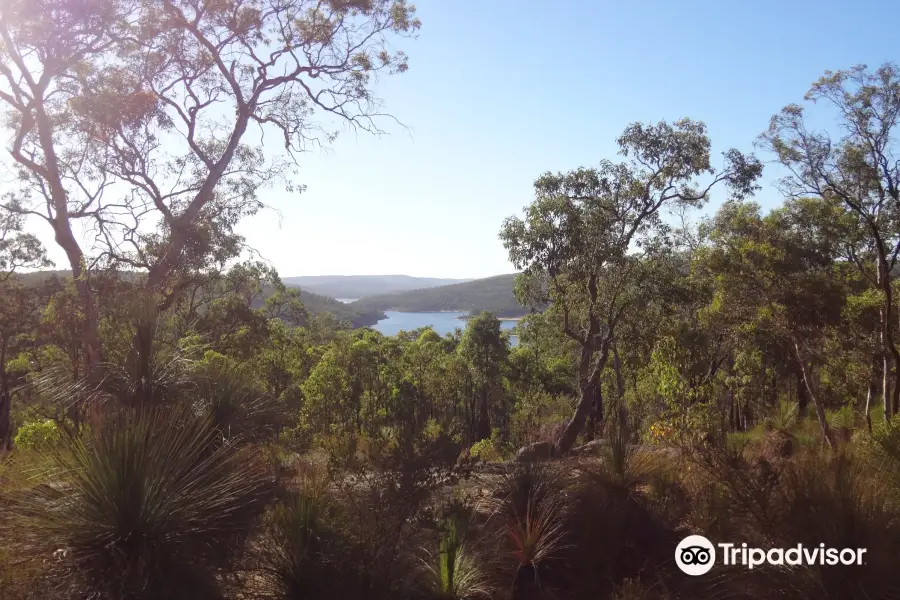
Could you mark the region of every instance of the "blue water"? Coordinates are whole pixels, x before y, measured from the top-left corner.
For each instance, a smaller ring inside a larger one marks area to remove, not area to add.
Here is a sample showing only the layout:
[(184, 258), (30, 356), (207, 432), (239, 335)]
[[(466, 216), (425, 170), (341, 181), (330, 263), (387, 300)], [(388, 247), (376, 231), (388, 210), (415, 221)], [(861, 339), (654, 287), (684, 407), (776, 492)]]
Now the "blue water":
[[(409, 331), (422, 327), (431, 326), (438, 334), (443, 335), (453, 332), (456, 328), (465, 329), (466, 321), (459, 318), (469, 313), (461, 312), (408, 312), (386, 311), (387, 318), (379, 321), (373, 328), (385, 335), (395, 335), (402, 330)], [(516, 321), (501, 321), (501, 329), (509, 330), (516, 326)], [(513, 346), (518, 341), (514, 337), (511, 341)]]

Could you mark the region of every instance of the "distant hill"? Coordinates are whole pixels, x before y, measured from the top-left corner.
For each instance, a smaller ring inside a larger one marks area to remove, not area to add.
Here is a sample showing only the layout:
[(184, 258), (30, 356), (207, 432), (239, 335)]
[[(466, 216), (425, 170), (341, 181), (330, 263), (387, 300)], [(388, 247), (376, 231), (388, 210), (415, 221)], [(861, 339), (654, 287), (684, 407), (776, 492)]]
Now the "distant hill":
[(15, 273), (15, 278), (22, 282), (23, 285), (34, 285), (55, 277), (64, 279), (71, 276), (71, 270), (36, 270), (38, 271), (18, 272)]
[[(311, 316), (327, 312), (333, 314), (338, 320), (351, 322), (354, 327), (363, 327), (373, 325), (385, 317), (382, 311), (374, 310), (364, 310), (338, 301), (333, 298), (310, 292), (306, 290), (300, 290), (300, 296), (305, 308)], [(67, 278), (71, 276), (71, 271), (65, 270), (44, 270), (17, 274), (16, 276), (26, 285), (35, 285), (52, 277)], [(273, 288), (266, 288), (254, 304), (256, 308), (260, 307), (266, 298), (273, 292)]]
[(295, 286), (316, 294), (337, 298), (356, 299), (371, 296), (429, 288), (470, 281), (470, 279), (455, 279), (416, 277), (401, 275), (368, 275), (348, 276), (331, 275), (327, 276), (306, 276), (282, 277), (282, 282), (286, 285)]
[(463, 311), (475, 313), (487, 310), (499, 317), (516, 317), (525, 315), (528, 311), (519, 304), (513, 293), (514, 274), (507, 274), (455, 284), (363, 298), (348, 305), (362, 312), (392, 310), (407, 312)]
[[(372, 326), (385, 317), (382, 311), (361, 309), (352, 305), (340, 302), (333, 298), (313, 293), (300, 288), (300, 298), (307, 312), (312, 316), (323, 313), (330, 313), (340, 321), (350, 321), (354, 328)], [(267, 288), (264, 292), (262, 297), (257, 304), (257, 307), (262, 305), (263, 300), (271, 294), (271, 288)]]

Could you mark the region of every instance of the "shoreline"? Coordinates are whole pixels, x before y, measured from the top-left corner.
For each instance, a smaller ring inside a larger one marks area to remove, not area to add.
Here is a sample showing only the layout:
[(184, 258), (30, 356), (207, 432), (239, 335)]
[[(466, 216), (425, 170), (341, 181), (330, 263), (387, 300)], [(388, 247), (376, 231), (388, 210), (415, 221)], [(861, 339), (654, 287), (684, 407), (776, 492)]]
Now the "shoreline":
[[(391, 309), (387, 309), (383, 311), (386, 315), (387, 312), (394, 312), (404, 314), (451, 314), (460, 313), (456, 318), (460, 320), (466, 321), (473, 317), (469, 311), (461, 310), (440, 310), (418, 311), (414, 311)], [(502, 322), (517, 322), (522, 320), (526, 315), (511, 317), (497, 317), (498, 320)], [(383, 318), (391, 318), (386, 316)]]
[[(525, 317), (497, 317), (498, 320), (502, 322), (516, 322), (521, 320)], [(456, 318), (460, 320), (469, 320), (472, 316), (468, 315), (462, 315)], [(452, 311), (455, 312), (457, 311)]]

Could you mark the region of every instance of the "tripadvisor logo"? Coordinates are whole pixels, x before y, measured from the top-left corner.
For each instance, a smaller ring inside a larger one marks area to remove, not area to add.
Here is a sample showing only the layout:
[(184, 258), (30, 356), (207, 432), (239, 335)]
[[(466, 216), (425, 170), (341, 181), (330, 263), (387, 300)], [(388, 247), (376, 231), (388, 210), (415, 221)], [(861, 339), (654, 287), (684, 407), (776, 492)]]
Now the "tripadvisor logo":
[(749, 569), (763, 565), (813, 566), (860, 565), (864, 564), (864, 554), (868, 551), (863, 548), (848, 548), (840, 549), (827, 547), (823, 544), (811, 547), (800, 544), (790, 548), (775, 548), (765, 549), (748, 547), (748, 544), (720, 543), (715, 545), (704, 536), (692, 535), (683, 539), (675, 549), (675, 562), (684, 573), (694, 576), (703, 575), (710, 571), (716, 562), (717, 546), (721, 557), (720, 564), (733, 566), (738, 565), (745, 566)]
[(683, 539), (676, 548), (675, 555), (676, 564), (685, 573), (693, 576), (702, 575), (708, 572), (714, 566), (716, 551), (712, 543), (705, 537), (698, 535), (692, 535)]

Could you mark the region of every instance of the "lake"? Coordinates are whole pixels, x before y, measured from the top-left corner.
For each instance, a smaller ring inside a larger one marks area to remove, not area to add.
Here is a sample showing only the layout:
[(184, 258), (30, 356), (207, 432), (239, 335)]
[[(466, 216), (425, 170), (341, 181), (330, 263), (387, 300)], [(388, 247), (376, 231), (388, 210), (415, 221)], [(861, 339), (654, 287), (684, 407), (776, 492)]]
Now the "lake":
[[(458, 318), (469, 314), (465, 312), (409, 312), (385, 311), (387, 318), (379, 321), (373, 328), (385, 335), (393, 336), (402, 330), (408, 331), (423, 327), (430, 326), (441, 336), (451, 333), (457, 328), (464, 329), (467, 321)], [(505, 320), (500, 322), (502, 330), (511, 330), (518, 322)], [(515, 335), (511, 341), (514, 347), (517, 341)]]

